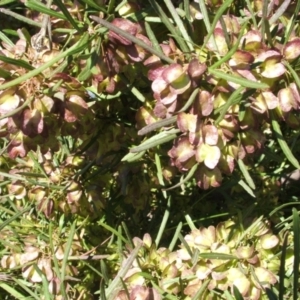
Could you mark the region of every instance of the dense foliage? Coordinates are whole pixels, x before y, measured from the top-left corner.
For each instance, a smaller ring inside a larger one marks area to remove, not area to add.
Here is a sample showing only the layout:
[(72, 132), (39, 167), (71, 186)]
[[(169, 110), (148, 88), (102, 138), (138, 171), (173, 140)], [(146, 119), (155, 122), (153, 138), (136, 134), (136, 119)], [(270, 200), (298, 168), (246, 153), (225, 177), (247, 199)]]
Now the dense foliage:
[(229, 0), (139, 1), (87, 0), (75, 1), (49, 0), (45, 3), (37, 1), (0, 0), (0, 133), (1, 157), (0, 249), (1, 253), (0, 278), (1, 299), (169, 299), (298, 299), (299, 247), (299, 166), (300, 56), (299, 1), (237, 1)]

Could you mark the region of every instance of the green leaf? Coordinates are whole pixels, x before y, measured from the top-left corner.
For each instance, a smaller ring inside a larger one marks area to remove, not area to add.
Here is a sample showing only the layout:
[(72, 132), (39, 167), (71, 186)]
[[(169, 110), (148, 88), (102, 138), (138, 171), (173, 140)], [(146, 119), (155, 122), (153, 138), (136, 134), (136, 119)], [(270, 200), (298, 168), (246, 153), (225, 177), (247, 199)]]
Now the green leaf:
[(189, 0), (184, 0), (183, 3), (184, 1), (183, 6), (184, 4), (184, 10), (186, 18), (190, 24), (192, 21), (192, 19), (190, 13)]
[(127, 79), (127, 77), (119, 73), (118, 75), (120, 79), (124, 82), (126, 86), (130, 91), (139, 101), (144, 102), (146, 100), (144, 95), (138, 89), (138, 88), (131, 83), (130, 80)]
[(192, 41), (190, 36), (186, 30), (186, 29), (174, 6), (172, 2), (169, 0), (164, 0), (165, 3), (174, 21), (177, 26), (179, 31), (187, 44), (188, 48), (189, 46), (190, 51), (194, 51), (194, 49)]
[(107, 13), (107, 12), (103, 5), (99, 6), (96, 2), (97, 1), (89, 0), (83, 0), (81, 1), (85, 3), (90, 7), (96, 9), (96, 10), (104, 12), (106, 15)]
[(201, 253), (200, 252), (199, 257), (206, 259), (210, 259), (227, 260), (232, 260), (237, 259), (237, 257), (232, 255), (221, 253)]
[(115, 8), (115, 0), (110, 0), (108, 4), (107, 13), (110, 14), (114, 12)]
[(18, 14), (8, 9), (2, 8), (0, 8), (0, 13), (5, 13), (3, 14), (9, 15), (16, 19), (20, 21), (28, 24), (33, 26), (40, 27), (42, 26), (42, 23), (37, 22), (32, 20), (28, 18)]
[(210, 281), (208, 278), (207, 280), (205, 280), (202, 284), (200, 288), (197, 292), (193, 297), (191, 300), (194, 300), (203, 299), (202, 296), (205, 292), (206, 290), (207, 292), (207, 286), (209, 285)]
[(178, 300), (178, 297), (172, 295), (168, 293), (163, 289), (159, 286), (158, 286), (156, 281), (151, 281), (151, 285), (161, 294), (161, 299), (166, 300)]
[(299, 213), (294, 207), (292, 211), (293, 213), (293, 228), (294, 248), (294, 254), (293, 275), (293, 300), (296, 300), (300, 298), (298, 298), (299, 280), (299, 273), (300, 253), (300, 228)]
[(134, 161), (138, 160), (143, 157), (146, 152), (145, 150), (140, 152), (134, 153), (130, 153), (130, 152), (124, 156), (124, 157), (120, 160), (125, 162), (126, 161), (130, 163), (130, 162), (134, 162)]
[[(205, 41), (204, 44), (206, 44), (209, 39), (209, 38), (212, 34), (215, 28), (215, 26), (212, 26), (217, 24), (211, 24), (210, 21), (209, 14), (208, 16), (207, 6), (204, 0), (200, 0), (198, 1), (200, 10), (202, 14), (204, 23), (207, 31), (209, 33), (208, 36)], [(218, 48), (215, 42), (214, 36), (213, 35), (213, 40), (214, 46), (217, 50)]]
[(110, 226), (106, 224), (102, 221), (98, 223), (100, 224), (99, 225), (103, 227), (115, 235), (125, 243), (125, 244), (128, 243), (130, 244), (123, 236), (119, 234), (119, 232)]
[[(56, 249), (56, 241), (53, 240), (54, 235), (53, 234), (53, 229), (54, 225), (53, 222), (50, 222), (49, 225), (49, 244), (51, 251), (51, 253), (55, 253)], [(57, 278), (61, 281), (61, 278), (60, 265), (56, 256), (57, 255), (53, 255), (54, 272), (55, 272)], [(63, 223), (63, 219), (60, 220), (61, 230), (64, 225)], [(63, 228), (64, 230), (66, 229), (64, 228)]]
[(13, 297), (16, 299), (26, 299), (26, 296), (17, 291), (12, 287), (4, 282), (0, 282), (0, 288), (2, 288), (3, 289)]
[(237, 160), (240, 169), (249, 187), (254, 190), (256, 189), (255, 184), (248, 170), (243, 161), (244, 160), (238, 159), (238, 162)]
[(271, 290), (273, 289), (267, 288), (266, 289), (266, 293), (268, 297), (269, 300), (278, 300), (278, 298), (276, 294)]
[(193, 176), (195, 173), (197, 169), (199, 164), (198, 163), (194, 165), (189, 171), (186, 177), (178, 183), (173, 186), (172, 186), (168, 188), (162, 190), (165, 190), (166, 191), (174, 189), (181, 186), (182, 185), (186, 182), (190, 180)]
[(158, 246), (165, 229), (166, 225), (170, 215), (171, 197), (172, 196), (169, 196), (163, 218), (161, 222), (159, 230), (156, 238), (155, 241), (156, 246)]
[(151, 28), (150, 24), (148, 23), (150, 22), (145, 22), (145, 29), (148, 37), (152, 44), (154, 48), (155, 49), (163, 54), (163, 52), (160, 46), (155, 34)]
[(68, 20), (75, 29), (80, 32), (82, 31), (81, 28), (78, 27), (77, 23), (78, 21), (76, 22), (67, 9), (65, 5), (61, 0), (54, 0), (54, 2), (62, 12), (67, 20)]
[(273, 15), (269, 18), (268, 23), (269, 21), (269, 25), (271, 25), (277, 21), (286, 11), (288, 7), (290, 4), (291, 0), (286, 0), (281, 3), (281, 4), (276, 10)]
[(0, 224), (0, 232), (3, 229), (9, 224), (20, 217), (21, 216), (26, 212), (28, 212), (31, 208), (29, 205), (28, 207), (23, 209), (23, 210), (17, 212), (10, 218)]
[(236, 299), (237, 300), (243, 300), (244, 298), (243, 297), (236, 286), (234, 285), (233, 284), (233, 289), (234, 295)]
[(243, 187), (246, 192), (254, 198), (256, 198), (255, 194), (254, 194), (252, 189), (242, 180), (241, 179), (238, 183), (239, 185)]
[(187, 45), (184, 40), (179, 37), (178, 30), (172, 23), (167, 16), (164, 11), (157, 2), (158, 1), (153, 0), (149, 0), (149, 1), (151, 5), (154, 9), (156, 13), (167, 28), (174, 37), (180, 48), (183, 52), (189, 52), (189, 49)]
[(35, 262), (33, 265), (34, 270), (38, 273), (42, 280), (42, 284), (43, 298), (46, 300), (51, 300), (52, 297), (51, 297), (48, 286), (49, 284), (49, 283), (45, 275), (40, 269)]
[(240, 87), (232, 93), (224, 105), (222, 105), (221, 109), (220, 114), (215, 123), (217, 125), (223, 120), (225, 115), (228, 111), (231, 106), (237, 102), (241, 101), (242, 97), (243, 99), (243, 95), (242, 91), (244, 90), (244, 87)]
[(100, 263), (100, 268), (102, 276), (106, 284), (107, 283), (109, 282), (109, 274), (107, 266), (104, 260), (101, 260)]
[[(161, 186), (162, 186), (166, 185), (164, 183), (163, 171), (162, 170), (160, 158), (158, 154), (156, 152), (155, 154), (155, 163), (157, 171), (157, 177), (159, 182)], [(167, 198), (167, 194), (166, 191), (162, 191), (162, 193), (165, 199)]]
[(227, 0), (221, 5), (216, 14), (212, 23), (213, 24), (210, 24), (209, 17), (206, 9), (206, 5), (204, 1), (202, 0), (199, 3), (199, 7), (203, 15), (206, 28), (208, 33), (203, 44), (202, 49), (205, 47), (209, 39), (213, 33), (218, 21), (219, 21), (220, 18), (233, 1), (234, 0)]
[(194, 223), (192, 219), (189, 214), (186, 214), (185, 217), (186, 220), (188, 225), (189, 226), (191, 230), (193, 230), (197, 229), (197, 228)]
[(120, 289), (121, 283), (121, 278), (123, 278), (131, 267), (132, 267), (133, 262), (136, 258), (138, 254), (140, 247), (141, 249), (142, 244), (139, 244), (130, 254), (129, 256), (123, 264), (118, 273), (113, 280), (106, 290), (106, 297), (109, 299), (115, 299), (115, 297)]
[(3, 6), (14, 2), (17, 0), (1, 0), (0, 2), (0, 6)]
[(172, 129), (170, 130), (161, 132), (154, 136), (148, 139), (144, 142), (138, 146), (131, 148), (130, 151), (131, 153), (135, 153), (150, 149), (154, 147), (170, 141), (175, 139), (180, 131), (179, 129)]
[(33, 0), (29, 0), (25, 2), (25, 6), (33, 10), (35, 10), (44, 14), (54, 17), (58, 19), (67, 20), (66, 16), (63, 14), (55, 11), (49, 8), (41, 2)]
[[(150, 132), (160, 128), (166, 126), (170, 125), (176, 122), (177, 118), (177, 116), (172, 116), (174, 117), (171, 117), (163, 119), (151, 124), (144, 127), (142, 129), (138, 131), (138, 135), (144, 135)], [(184, 105), (178, 112), (178, 113), (183, 112), (185, 112), (194, 102), (198, 94), (199, 90), (199, 88), (196, 88), (192, 93), (189, 98), (188, 100)]]
[(295, 28), (295, 23), (298, 19), (298, 15), (300, 10), (300, 1), (297, 1), (296, 8), (292, 11), (294, 12), (292, 16), (290, 17), (287, 28), (289, 29), (287, 30), (285, 30), (285, 38), (284, 43), (286, 44), (290, 39), (291, 34)]
[(281, 251), (280, 265), (279, 274), (279, 293), (278, 297), (280, 300), (284, 299), (285, 291), (284, 281), (285, 279), (285, 266), (286, 256), (286, 252), (288, 245), (288, 240), (289, 232), (286, 232), (284, 235)]
[(269, 216), (275, 215), (274, 214), (278, 211), (279, 211), (286, 207), (300, 205), (300, 202), (291, 202), (278, 206), (272, 210), (269, 214)]
[(183, 225), (181, 221), (178, 225), (177, 224), (176, 230), (173, 237), (171, 242), (168, 248), (170, 251), (174, 251), (173, 250), (176, 244), (179, 237), (179, 232), (180, 234)]
[(64, 256), (62, 262), (60, 278), (61, 280), (60, 291), (65, 299), (66, 298), (65, 275), (66, 277), (67, 265), (68, 261), (72, 245), (76, 231), (76, 221), (74, 221), (72, 225), (68, 234), (68, 238), (67, 242), (65, 246), (64, 252)]
[(86, 59), (86, 64), (77, 77), (80, 82), (82, 82), (86, 80), (90, 77), (92, 73), (92, 69), (94, 65), (93, 52), (87, 60)]
[(300, 166), (298, 161), (293, 154), (288, 145), (284, 139), (279, 124), (275, 118), (274, 112), (272, 111), (270, 112), (272, 120), (271, 121), (272, 127), (278, 142), (282, 150), (286, 157), (289, 161), (295, 168), (300, 169)]
[(296, 84), (300, 90), (300, 81), (299, 77), (297, 73), (287, 61), (285, 61), (283, 62), (286, 67), (287, 67), (294, 79)]
[(245, 0), (246, 4), (247, 4), (247, 8), (250, 13), (250, 17), (253, 23), (255, 29), (258, 30), (259, 30), (258, 27), (256, 19), (257, 12), (256, 14), (253, 9), (253, 4), (252, 4), (253, 2), (249, 0)]
[(13, 42), (1, 31), (0, 32), (0, 39), (4, 42), (8, 44), (9, 46), (13, 47), (15, 46)]
[(180, 232), (178, 236), (178, 237), (181, 242), (183, 245), (184, 249), (186, 249), (191, 258), (193, 255), (192, 251), (191, 249), (187, 242), (184, 238)]
[(138, 135), (144, 135), (150, 132), (160, 128), (163, 127), (170, 125), (176, 122), (177, 118), (177, 116), (173, 116), (173, 117), (166, 118), (158, 121), (154, 123), (148, 125), (144, 127), (138, 131)]
[[(132, 248), (134, 247), (133, 240), (132, 242), (132, 237), (127, 226), (125, 222), (120, 223), (122, 224), (122, 226), (127, 238), (127, 241)], [(120, 240), (121, 240), (120, 237), (121, 236), (123, 235), (119, 235), (118, 238)]]
[(11, 73), (0, 68), (0, 77), (4, 78), (6, 80), (10, 79), (11, 75)]
[[(30, 288), (26, 286), (22, 280), (16, 278), (12, 278), (13, 281), (17, 284), (32, 297), (36, 300), (40, 300), (40, 296), (34, 293)], [(19, 299), (28, 299), (26, 298), (16, 298)]]
[(257, 89), (266, 89), (270, 87), (267, 84), (263, 83), (257, 82), (247, 79), (233, 75), (228, 74), (221, 71), (210, 68), (209, 67), (209, 71), (210, 73), (218, 78), (224, 79), (224, 80), (233, 82), (234, 83), (238, 84), (244, 87), (252, 88)]

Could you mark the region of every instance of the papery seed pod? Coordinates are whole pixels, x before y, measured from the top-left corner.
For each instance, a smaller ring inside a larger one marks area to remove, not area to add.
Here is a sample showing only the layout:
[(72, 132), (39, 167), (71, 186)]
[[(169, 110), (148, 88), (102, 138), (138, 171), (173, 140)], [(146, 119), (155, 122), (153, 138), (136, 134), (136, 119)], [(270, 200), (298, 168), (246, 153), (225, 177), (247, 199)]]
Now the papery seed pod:
[(288, 186), (300, 180), (300, 170), (297, 169), (287, 174), (283, 175), (280, 179), (280, 183), (285, 186)]

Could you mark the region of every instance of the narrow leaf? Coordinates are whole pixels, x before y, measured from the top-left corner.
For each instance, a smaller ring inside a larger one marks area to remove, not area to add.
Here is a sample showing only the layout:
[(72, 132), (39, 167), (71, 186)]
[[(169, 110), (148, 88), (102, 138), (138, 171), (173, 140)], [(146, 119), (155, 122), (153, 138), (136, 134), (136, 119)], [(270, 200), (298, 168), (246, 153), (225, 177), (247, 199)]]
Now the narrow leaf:
[(299, 272), (300, 252), (300, 226), (299, 215), (298, 211), (294, 208), (293, 209), (293, 227), (294, 247), (294, 254), (293, 275), (293, 300), (296, 300), (300, 298), (298, 298), (299, 280)]
[(279, 124), (275, 118), (274, 113), (275, 112), (271, 111), (271, 115), (272, 121), (271, 121), (274, 133), (281, 148), (286, 157), (289, 161), (295, 168), (300, 169), (300, 166), (298, 161), (293, 154), (288, 145), (284, 139)]
[(158, 121), (154, 123), (148, 125), (144, 127), (140, 130), (138, 131), (138, 135), (144, 135), (150, 132), (160, 128), (163, 127), (170, 125), (176, 122), (177, 118), (177, 116), (173, 116), (173, 117), (166, 118)]
[(278, 298), (274, 292), (273, 293), (272, 289), (268, 288), (266, 288), (266, 293), (268, 297), (269, 300), (278, 300)]
[(238, 89), (234, 91), (226, 102), (222, 107), (222, 109), (219, 116), (215, 122), (216, 126), (217, 125), (223, 120), (225, 115), (228, 111), (231, 106), (238, 101), (240, 101), (241, 100), (243, 96), (242, 92), (244, 89), (244, 87), (239, 87)]
[(256, 198), (255, 194), (254, 194), (252, 189), (242, 180), (241, 179), (238, 183), (239, 185), (243, 187), (246, 192), (254, 198)]
[(295, 28), (295, 23), (298, 19), (298, 15), (300, 10), (300, 1), (297, 1), (296, 8), (294, 9), (294, 13), (292, 17), (291, 17), (287, 28), (289, 29), (285, 31), (285, 45), (290, 39), (290, 37), (292, 32)]
[[(152, 124), (148, 125), (144, 127), (140, 130), (138, 131), (138, 135), (144, 135), (150, 132), (160, 128), (166, 126), (170, 125), (176, 122), (177, 118), (177, 116), (175, 116), (161, 120), (158, 121)], [(184, 112), (194, 103), (195, 99), (198, 94), (199, 90), (199, 88), (196, 88), (192, 93), (189, 98), (188, 100), (185, 104), (177, 113)]]
[(281, 251), (282, 251), (280, 260), (279, 279), (279, 293), (278, 297), (280, 300), (284, 299), (285, 291), (284, 281), (285, 279), (285, 270), (286, 252), (288, 244), (288, 237), (289, 233), (287, 231), (284, 236), (282, 247)]
[(4, 42), (8, 44), (9, 46), (14, 47), (14, 43), (2, 32), (0, 30), (0, 39)]
[(121, 278), (123, 278), (131, 267), (133, 262), (136, 258), (138, 254), (139, 249), (141, 248), (142, 244), (139, 244), (131, 253), (129, 257), (125, 260), (127, 261), (125, 262), (112, 282), (106, 290), (106, 297), (109, 299), (116, 299), (113, 297), (115, 297), (120, 289), (121, 283)]
[(32, 0), (29, 0), (25, 2), (25, 6), (33, 10), (35, 10), (49, 16), (56, 17), (54, 18), (60, 19), (67, 20), (67, 19), (64, 14), (57, 12), (49, 8), (41, 2), (36, 1)]
[(32, 20), (28, 18), (18, 14), (8, 9), (2, 8), (0, 8), (0, 13), (1, 13), (12, 16), (14, 18), (18, 20), (33, 26), (40, 27), (42, 26), (42, 24), (38, 22)]
[(156, 246), (158, 246), (163, 234), (168, 220), (170, 215), (171, 197), (169, 196), (163, 218), (161, 222), (159, 230), (156, 238), (155, 241)]
[(232, 255), (221, 253), (201, 253), (200, 252), (199, 257), (206, 259), (210, 259), (227, 260), (232, 260), (237, 259), (237, 257)]
[(124, 156), (121, 160), (122, 161), (133, 162), (140, 159), (141, 158), (142, 158), (146, 151), (143, 151), (135, 153), (130, 153), (130, 152)]
[(241, 171), (249, 187), (253, 189), (254, 190), (256, 189), (255, 184), (243, 161), (244, 160), (238, 159), (238, 164)]
[(189, 225), (190, 229), (192, 230), (197, 229), (197, 228), (194, 223), (191, 217), (189, 216), (191, 215), (186, 214), (185, 217), (186, 220), (188, 225)]
[(28, 207), (14, 214), (13, 217), (10, 218), (0, 224), (0, 231), (4, 228), (9, 224), (21, 216), (26, 212), (27, 212), (32, 208), (28, 206)]
[(244, 299), (239, 290), (235, 285), (233, 285), (233, 289), (234, 295), (236, 300), (243, 300)]
[(80, 32), (81, 30), (78, 26), (76, 21), (74, 19), (69, 12), (66, 7), (61, 0), (54, 0), (54, 4), (55, 2), (56, 4), (60, 9), (66, 18), (72, 25), (76, 30)]
[(174, 189), (181, 186), (183, 184), (191, 179), (195, 173), (197, 169), (199, 164), (195, 164), (189, 171), (186, 177), (178, 183), (173, 186), (172, 186), (168, 188), (162, 190), (165, 190), (166, 191)]
[(188, 46), (187, 45), (184, 40), (178, 37), (178, 30), (172, 23), (167, 16), (164, 11), (157, 2), (158, 1), (153, 0), (149, 0), (150, 3), (156, 12), (156, 13), (167, 28), (174, 37), (180, 48), (183, 52), (188, 52), (189, 50)]
[(90, 7), (96, 9), (96, 10), (104, 12), (106, 15), (107, 13), (107, 12), (104, 7), (104, 5), (98, 5), (96, 1), (90, 0), (83, 0), (81, 1), (85, 3)]
[(184, 25), (177, 12), (173, 4), (170, 0), (164, 0), (165, 3), (176, 24), (182, 36), (185, 40), (190, 50), (190, 51), (194, 51), (193, 43), (192, 43), (190, 35), (187, 32)]
[(181, 221), (177, 226), (175, 233), (170, 244), (168, 248), (170, 251), (174, 251), (173, 250), (176, 244), (179, 237), (179, 232), (180, 234), (183, 225)]
[(76, 221), (74, 221), (72, 225), (68, 234), (68, 238), (67, 243), (64, 250), (64, 255), (61, 268), (61, 275), (60, 273), (61, 282), (60, 291), (65, 298), (66, 296), (65, 279), (67, 268), (67, 264), (69, 256), (71, 250), (72, 244), (76, 230)]
[(285, 61), (283, 62), (286, 67), (287, 67), (294, 79), (296, 84), (300, 90), (300, 81), (299, 77), (297, 73), (291, 66), (287, 61)]
[(267, 89), (269, 86), (267, 84), (259, 82), (257, 82), (247, 79), (233, 75), (228, 74), (218, 70), (216, 70), (209, 68), (209, 71), (210, 73), (218, 78), (224, 79), (224, 80), (233, 82), (234, 83), (239, 84), (244, 87), (259, 89)]
[[(24, 284), (23, 280), (18, 279), (16, 278), (12, 278), (13, 281), (17, 284), (32, 297), (36, 300), (40, 300), (40, 299), (39, 295), (35, 294), (30, 288), (25, 285), (27, 284)], [(17, 299), (21, 299), (23, 298), (19, 298)], [(25, 297), (24, 299), (26, 299)]]
[(270, 25), (274, 23), (284, 14), (288, 7), (291, 1), (292, 0), (286, 0), (282, 2), (280, 6), (279, 6), (275, 12), (268, 21)]
[[(202, 48), (205, 47), (208, 41), (213, 33), (217, 23), (218, 22), (220, 18), (231, 4), (234, 1), (232, 0), (226, 0), (220, 7), (217, 12), (211, 25), (210, 26), (209, 18), (207, 14), (207, 12), (204, 1), (201, 1), (199, 4), (200, 9), (203, 15), (204, 12), (205, 23), (207, 30), (208, 33), (204, 41)], [(201, 9), (202, 7), (202, 11)]]
[(151, 41), (154, 48), (155, 49), (163, 54), (163, 51), (162, 51), (158, 41), (155, 34), (151, 28), (150, 24), (148, 23), (150, 22), (145, 22), (145, 29), (148, 37), (150, 41)]
[[(159, 182), (161, 186), (164, 186), (165, 185), (164, 181), (163, 172), (162, 170), (160, 158), (158, 154), (156, 152), (155, 154), (155, 163), (157, 170), (157, 177)], [(165, 199), (167, 198), (167, 194), (166, 191), (162, 191), (163, 195)]]
[(231, 48), (226, 55), (213, 64), (210, 68), (212, 69), (216, 69), (218, 67), (223, 63), (227, 61), (232, 58), (232, 56), (236, 51), (238, 48), (239, 47), (241, 38), (244, 36), (244, 31), (246, 28), (248, 24), (248, 22), (246, 22), (243, 24), (238, 37), (236, 41), (236, 42), (232, 48), (231, 46)]
[(208, 280), (205, 280), (202, 284), (200, 288), (197, 292), (193, 297), (191, 300), (194, 300), (203, 299), (202, 296), (205, 292), (206, 290), (207, 292), (207, 287), (209, 284), (210, 283), (210, 279), (206, 279)]
[(159, 145), (170, 141), (175, 139), (180, 131), (179, 129), (172, 129), (174, 130), (164, 131), (150, 138), (144, 142), (140, 145), (132, 148), (130, 150), (131, 153), (141, 152), (142, 151), (147, 150), (154, 147)]
[(17, 291), (12, 287), (4, 282), (0, 282), (0, 288), (2, 288), (3, 289), (13, 297), (16, 299), (26, 299), (26, 297), (27, 296), (23, 295)]

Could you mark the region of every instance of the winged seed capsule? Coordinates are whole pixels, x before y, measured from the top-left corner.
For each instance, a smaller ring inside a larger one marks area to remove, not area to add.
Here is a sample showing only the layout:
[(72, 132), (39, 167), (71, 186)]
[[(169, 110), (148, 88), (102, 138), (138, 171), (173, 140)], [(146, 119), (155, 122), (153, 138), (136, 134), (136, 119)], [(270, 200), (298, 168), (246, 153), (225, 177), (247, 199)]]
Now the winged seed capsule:
[(300, 179), (300, 170), (298, 169), (295, 170), (281, 177), (280, 180), (281, 185), (289, 186), (290, 185), (296, 181), (299, 181)]

